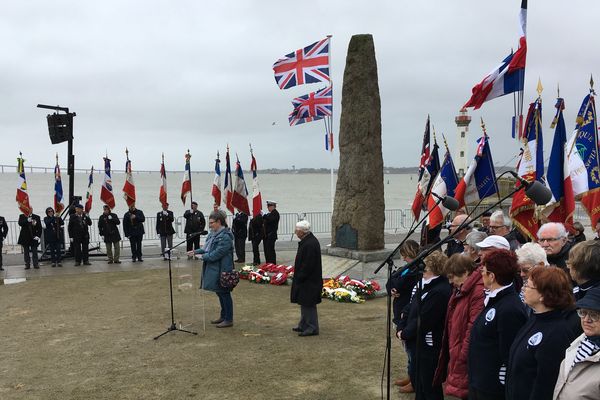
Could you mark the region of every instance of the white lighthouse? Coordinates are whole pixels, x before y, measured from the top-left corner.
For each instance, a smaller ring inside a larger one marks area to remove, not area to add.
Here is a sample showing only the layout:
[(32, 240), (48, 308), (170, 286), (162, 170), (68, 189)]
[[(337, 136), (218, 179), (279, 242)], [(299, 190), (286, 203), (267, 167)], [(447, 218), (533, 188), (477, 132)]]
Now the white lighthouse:
[(454, 118), (457, 126), (457, 138), (456, 142), (457, 146), (457, 153), (454, 162), (457, 169), (457, 174), (460, 179), (465, 173), (468, 165), (467, 162), (467, 145), (469, 126), (472, 118), (467, 113), (467, 109), (462, 108), (459, 114)]

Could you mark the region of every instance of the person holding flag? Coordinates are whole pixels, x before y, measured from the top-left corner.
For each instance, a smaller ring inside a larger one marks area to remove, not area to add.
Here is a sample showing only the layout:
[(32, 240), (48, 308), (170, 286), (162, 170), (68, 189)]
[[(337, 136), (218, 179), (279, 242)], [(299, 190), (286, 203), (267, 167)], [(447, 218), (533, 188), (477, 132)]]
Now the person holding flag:
[(277, 204), (275, 201), (266, 201), (268, 212), (263, 216), (264, 232), (263, 246), (266, 263), (276, 264), (276, 258), (275, 243), (278, 238), (277, 233), (280, 216), (276, 208)]
[(103, 214), (98, 219), (98, 225), (99, 233), (105, 243), (108, 260), (108, 264), (120, 264), (120, 246), (121, 236), (118, 227), (120, 223), (119, 217), (114, 213), (111, 210), (109, 206), (105, 204), (103, 207)]
[(44, 242), (49, 253), (52, 265), (52, 267), (62, 267), (61, 260), (61, 244), (64, 235), (63, 228), (64, 222), (60, 216), (56, 216), (53, 207), (48, 207), (45, 212), (46, 216), (43, 221), (44, 223)]
[(168, 247), (170, 250), (173, 246), (173, 236), (175, 233), (173, 226), (174, 219), (174, 215), (172, 211), (168, 210), (169, 203), (165, 202), (162, 205), (162, 211), (158, 212), (156, 218), (156, 231), (160, 238), (161, 248), (161, 252), (164, 261), (168, 260), (165, 250), (168, 243)]
[(72, 242), (72, 247), (74, 250), (75, 266), (80, 266), (82, 262), (84, 266), (92, 265), (89, 261), (89, 243), (90, 239), (89, 228), (92, 224), (90, 217), (84, 213), (84, 206), (78, 203), (75, 207), (75, 213), (70, 215), (68, 227), (68, 232)]
[(262, 212), (262, 198), (258, 183), (257, 172), (257, 165), (255, 157), (254, 157), (252, 148), (250, 145), (251, 161), (251, 169), (253, 177), (253, 195), (252, 206), (253, 204), (252, 217), (249, 226), (248, 239), (252, 242), (253, 260), (253, 265), (260, 265), (260, 253), (259, 246), (263, 238), (264, 234)]
[(22, 213), (19, 217), (18, 223), (21, 228), (19, 234), (18, 243), (23, 247), (23, 251), (25, 264), (25, 269), (29, 269), (32, 261), (35, 269), (39, 269), (38, 254), (37, 246), (39, 246), (42, 229), (41, 221), (38, 215), (33, 214), (33, 209), (29, 202), (29, 196), (27, 192), (27, 184), (24, 167), (24, 160), (19, 152), (20, 156), (17, 159), (17, 171), (19, 175), (19, 185), (17, 189), (16, 198), (18, 206)]

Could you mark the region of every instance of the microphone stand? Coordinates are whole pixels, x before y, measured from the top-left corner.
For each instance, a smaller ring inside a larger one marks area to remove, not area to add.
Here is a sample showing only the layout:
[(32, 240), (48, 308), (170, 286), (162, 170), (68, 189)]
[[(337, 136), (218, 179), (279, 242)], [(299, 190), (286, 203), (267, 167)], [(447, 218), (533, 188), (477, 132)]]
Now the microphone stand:
[[(153, 338), (155, 340), (168, 333), (174, 331), (179, 331), (195, 335), (197, 335), (197, 332), (190, 331), (178, 328), (175, 323), (174, 318), (173, 292), (172, 277), (171, 254), (172, 249), (176, 248), (183, 244), (187, 242), (189, 238), (182, 241), (171, 248), (166, 249), (162, 254), (164, 257), (165, 253), (168, 257), (169, 284), (170, 294), (170, 302), (171, 320), (171, 324), (164, 332)], [(206, 234), (206, 231), (202, 231), (194, 234), (189, 237), (192, 238), (196, 236), (200, 236)]]
[[(391, 330), (392, 298), (391, 294), (388, 294), (387, 299), (386, 343), (386, 354), (387, 386), (387, 399), (390, 400), (391, 380)], [(387, 282), (390, 282), (392, 277), (392, 269), (394, 265), (393, 259), (402, 246), (428, 216), (435, 207), (430, 210), (415, 225), (416, 219), (413, 223), (407, 234), (397, 247), (393, 250), (374, 272), (376, 274), (382, 269), (384, 265), (388, 264), (387, 273)], [(436, 203), (436, 207), (442, 202), (443, 197), (439, 197)], [(407, 270), (406, 266), (401, 270), (396, 272), (395, 274), (400, 274)]]

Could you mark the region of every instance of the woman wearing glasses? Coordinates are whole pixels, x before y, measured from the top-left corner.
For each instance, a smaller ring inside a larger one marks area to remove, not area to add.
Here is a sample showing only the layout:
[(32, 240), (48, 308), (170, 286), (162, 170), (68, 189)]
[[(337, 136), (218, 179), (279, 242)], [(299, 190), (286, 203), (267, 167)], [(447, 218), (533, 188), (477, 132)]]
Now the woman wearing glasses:
[(560, 366), (558, 378), (554, 390), (553, 399), (558, 400), (583, 399), (600, 399), (600, 288), (594, 288), (589, 290), (585, 297), (576, 303), (578, 308), (577, 312), (581, 319), (581, 323), (584, 333), (572, 342), (570, 347), (566, 351), (565, 357)]
[(533, 314), (517, 335), (511, 347), (507, 372), (506, 398), (517, 400), (523, 399), (552, 400), (553, 385), (557, 378), (560, 364), (564, 356), (564, 351), (572, 340), (576, 337), (569, 328), (568, 321), (564, 316), (565, 311), (572, 309), (574, 302), (569, 278), (564, 271), (556, 267), (535, 267), (530, 271), (527, 283), (524, 287), (524, 302), (533, 310)]

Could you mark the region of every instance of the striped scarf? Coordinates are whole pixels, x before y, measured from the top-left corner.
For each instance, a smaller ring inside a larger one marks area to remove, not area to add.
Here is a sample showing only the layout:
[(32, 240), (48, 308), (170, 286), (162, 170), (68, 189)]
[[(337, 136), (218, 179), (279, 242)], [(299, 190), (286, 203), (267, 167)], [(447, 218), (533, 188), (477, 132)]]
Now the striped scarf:
[(593, 342), (586, 336), (581, 342), (578, 347), (576, 353), (573, 363), (571, 367), (572, 368), (578, 363), (582, 362), (586, 360), (600, 351), (600, 347), (595, 343)]

